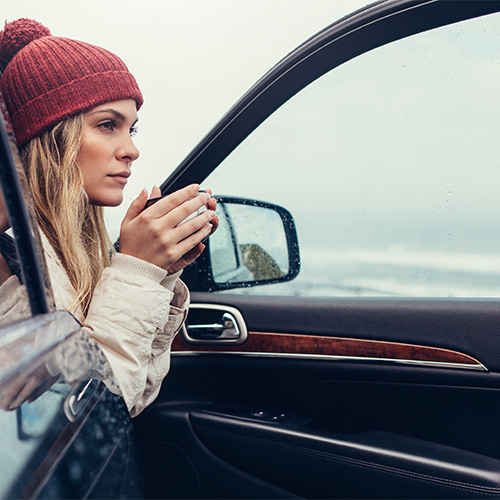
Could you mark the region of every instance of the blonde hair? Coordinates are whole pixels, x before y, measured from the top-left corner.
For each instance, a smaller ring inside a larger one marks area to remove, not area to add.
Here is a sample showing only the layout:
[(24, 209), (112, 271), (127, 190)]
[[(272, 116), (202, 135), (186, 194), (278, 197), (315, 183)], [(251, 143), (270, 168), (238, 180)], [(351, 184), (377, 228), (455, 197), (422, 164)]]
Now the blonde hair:
[(79, 114), (58, 123), (50, 129), (28, 142), (21, 152), (22, 159), (33, 198), (36, 215), (40, 226), (62, 263), (76, 292), (76, 297), (72, 307), (72, 313), (80, 306), (85, 317), (87, 314), (94, 290), (104, 268), (110, 264), (110, 254), (113, 248), (105, 227), (102, 207), (91, 205), (84, 189), (83, 177), (77, 163), (78, 152), (80, 148), (83, 128), (83, 115)]

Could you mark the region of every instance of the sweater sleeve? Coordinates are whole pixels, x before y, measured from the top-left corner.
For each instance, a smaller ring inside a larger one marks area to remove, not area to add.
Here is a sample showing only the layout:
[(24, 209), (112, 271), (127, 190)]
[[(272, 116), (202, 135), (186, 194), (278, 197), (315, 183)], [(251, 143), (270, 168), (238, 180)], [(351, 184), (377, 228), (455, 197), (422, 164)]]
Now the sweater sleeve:
[(25, 286), (20, 284), (20, 283), (16, 275), (11, 275), (0, 287), (0, 326), (4, 326), (13, 322), (28, 318), (31, 314), (29, 302)]
[(183, 322), (188, 301), (188, 294), (184, 284), (175, 276), (169, 277), (163, 269), (133, 257), (117, 253), (112, 260), (111, 266), (105, 269), (95, 290), (88, 314), (84, 322), (84, 328), (97, 342), (105, 354), (129, 410), (134, 417), (154, 400), (158, 393), (161, 383), (169, 369), (170, 344)]
[(170, 306), (170, 313), (167, 322), (156, 334), (152, 343), (151, 356), (147, 369), (147, 374), (145, 391), (135, 405), (130, 411), (132, 417), (136, 416), (157, 398), (161, 385), (170, 368), (170, 361), (171, 345), (175, 336), (179, 331), (186, 318), (189, 304), (189, 292), (186, 286), (180, 279), (176, 279), (175, 283), (173, 299)]

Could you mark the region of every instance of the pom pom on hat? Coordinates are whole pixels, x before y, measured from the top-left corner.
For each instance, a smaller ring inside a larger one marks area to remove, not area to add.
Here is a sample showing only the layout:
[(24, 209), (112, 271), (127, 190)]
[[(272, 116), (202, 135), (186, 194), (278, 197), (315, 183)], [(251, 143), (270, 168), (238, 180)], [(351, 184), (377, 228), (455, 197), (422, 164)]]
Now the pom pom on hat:
[(5, 25), (4, 31), (0, 33), (0, 58), (8, 62), (0, 78), (0, 89), (12, 122), (18, 146), (22, 147), (30, 140), (60, 121), (104, 103), (124, 99), (134, 99), (138, 110), (142, 106), (143, 98), (135, 79), (121, 59), (116, 55), (100, 47), (68, 38), (52, 36), (47, 28), (35, 21), (27, 19), (20, 19)]
[(51, 35), (50, 30), (40, 23), (34, 20), (23, 18), (9, 23), (5, 22), (4, 30), (0, 34), (0, 59), (8, 62), (23, 48), (31, 42), (42, 37)]

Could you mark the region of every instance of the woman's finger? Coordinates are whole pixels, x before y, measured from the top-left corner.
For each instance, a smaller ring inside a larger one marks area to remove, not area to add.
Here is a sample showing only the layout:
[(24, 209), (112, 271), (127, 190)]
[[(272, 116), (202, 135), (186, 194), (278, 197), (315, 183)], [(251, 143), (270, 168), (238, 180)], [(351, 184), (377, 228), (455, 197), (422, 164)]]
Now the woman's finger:
[(130, 222), (138, 216), (143, 210), (147, 200), (147, 193), (146, 189), (143, 189), (137, 198), (133, 200), (129, 208), (126, 213), (124, 218), (122, 222), (122, 225)]
[(30, 379), (26, 377), (21, 377), (10, 384), (2, 393), (0, 399), (0, 408), (6, 411), (14, 410), (13, 403), (21, 392)]
[(172, 274), (179, 271), (183, 269), (196, 260), (201, 254), (205, 248), (205, 244), (200, 243), (193, 248), (184, 255), (168, 269), (168, 273)]
[(214, 198), (210, 198), (207, 204), (207, 208), (215, 211), (216, 209), (217, 202), (216, 201)]
[(176, 232), (176, 240), (179, 242), (194, 234), (201, 229), (207, 224), (211, 222), (215, 216), (215, 214), (212, 210), (208, 210), (177, 226), (175, 230)]
[(209, 194), (203, 192), (190, 199), (187, 200), (179, 206), (172, 210), (168, 215), (168, 221), (176, 227), (184, 224), (188, 220), (190, 220), (195, 217), (201, 208), (205, 208), (210, 198)]
[(163, 198), (147, 209), (148, 215), (156, 218), (160, 218), (168, 214), (188, 200), (194, 197), (198, 194), (199, 188), (199, 184), (192, 184), (173, 193)]
[(213, 219), (211, 221), (212, 226), (213, 226), (211, 231), (210, 234), (211, 235), (216, 231), (219, 226), (219, 219), (217, 215), (214, 215)]
[(208, 236), (209, 236), (213, 226), (209, 223), (206, 223), (199, 229), (188, 236), (178, 243), (178, 249), (181, 256), (186, 254), (193, 248), (204, 240)]
[(151, 193), (149, 197), (149, 199), (154, 198), (160, 197), (162, 195), (161, 191), (159, 187), (155, 185), (156, 186), (153, 186)]
[(27, 382), (14, 400), (10, 403), (9, 408), (11, 410), (18, 408), (22, 403), (28, 399), (28, 398), (35, 390), (40, 384), (40, 379), (37, 377), (31, 377)]

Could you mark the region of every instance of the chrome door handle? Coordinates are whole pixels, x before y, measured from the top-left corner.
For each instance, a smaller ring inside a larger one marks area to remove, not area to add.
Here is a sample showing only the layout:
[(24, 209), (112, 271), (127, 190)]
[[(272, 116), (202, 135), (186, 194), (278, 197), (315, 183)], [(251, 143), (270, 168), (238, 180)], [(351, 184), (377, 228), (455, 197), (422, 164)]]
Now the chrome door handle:
[[(188, 343), (195, 344), (219, 344), (223, 343), (240, 344), (246, 341), (247, 335), (247, 331), (245, 323), (241, 314), (238, 310), (232, 307), (215, 304), (191, 304), (190, 309), (206, 310), (208, 314), (213, 315), (214, 310), (221, 313), (221, 319), (214, 323), (189, 324), (189, 314), (187, 324), (183, 324), (183, 336)], [(197, 316), (203, 315), (203, 312), (197, 311)]]
[(235, 319), (230, 313), (225, 312), (222, 317), (219, 323), (209, 324), (203, 325), (203, 324), (187, 326), (187, 331), (190, 337), (194, 339), (226, 339), (236, 339), (240, 337), (240, 332)]

